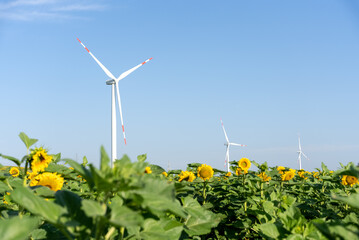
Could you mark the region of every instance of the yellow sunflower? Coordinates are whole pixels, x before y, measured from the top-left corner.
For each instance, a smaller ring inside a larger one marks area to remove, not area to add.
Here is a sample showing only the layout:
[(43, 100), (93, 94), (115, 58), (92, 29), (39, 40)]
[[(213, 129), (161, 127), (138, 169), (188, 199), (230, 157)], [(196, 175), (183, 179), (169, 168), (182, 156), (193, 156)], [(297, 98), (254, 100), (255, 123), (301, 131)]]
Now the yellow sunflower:
[(251, 163), (249, 159), (247, 158), (243, 158), (239, 160), (238, 165), (240, 167), (244, 170), (248, 170), (251, 166)]
[(179, 175), (179, 179), (178, 181), (180, 182), (184, 180), (188, 181), (189, 182), (194, 182), (192, 181), (196, 178), (194, 174), (194, 173), (187, 171), (181, 171), (181, 173)]
[(152, 171), (150, 167), (146, 167), (145, 169), (145, 173), (149, 174), (153, 172)]
[(40, 174), (33, 178), (30, 182), (30, 186), (38, 186), (40, 185), (45, 186), (49, 188), (54, 191), (62, 190), (61, 189), (62, 187), (64, 182), (64, 178), (59, 174), (55, 173), (45, 172), (41, 174)]
[(271, 178), (271, 177), (266, 175), (266, 174), (267, 173), (263, 172), (257, 175), (257, 176), (261, 178), (263, 182), (264, 181), (266, 182), (272, 179)]
[(358, 183), (358, 179), (356, 177), (348, 175), (343, 175), (342, 180), (342, 184), (345, 185), (350, 185), (351, 187), (356, 184)]
[(15, 177), (19, 176), (20, 171), (19, 170), (18, 168), (14, 167), (12, 167), (9, 172), (13, 177)]
[(204, 180), (208, 180), (213, 177), (214, 172), (211, 166), (204, 164), (202, 164), (199, 168), (198, 166), (197, 172), (197, 176), (203, 179)]
[(31, 152), (30, 157), (31, 155), (31, 168), (33, 172), (37, 172), (44, 171), (45, 169), (49, 164), (52, 160), (53, 157), (50, 155), (48, 155), (46, 150), (41, 147), (40, 148), (36, 148), (32, 151)]
[(165, 172), (160, 173), (166, 177), (169, 175)]
[(290, 171), (286, 171), (281, 175), (282, 181), (288, 181), (292, 179), (292, 177), (293, 179), (295, 175), (295, 171), (296, 170), (292, 171), (288, 170)]
[(248, 172), (248, 170), (246, 169), (242, 169), (241, 167), (237, 167), (239, 168), (236, 168), (236, 175), (247, 174)]
[(28, 174), (27, 178), (30, 180), (34, 178), (38, 173), (36, 172), (27, 172), (27, 176)]
[(314, 178), (320, 179), (319, 178), (319, 172), (312, 171), (314, 172), (312, 172)]
[(302, 178), (307, 179), (309, 178), (305, 175), (309, 173), (308, 172), (303, 170), (304, 169), (302, 169), (298, 171), (298, 175)]
[(277, 169), (277, 171), (281, 174), (283, 174), (283, 172), (285, 169), (286, 168), (282, 166), (278, 166)]
[(228, 173), (224, 176), (228, 177), (232, 175), (232, 173), (230, 172), (226, 172)]

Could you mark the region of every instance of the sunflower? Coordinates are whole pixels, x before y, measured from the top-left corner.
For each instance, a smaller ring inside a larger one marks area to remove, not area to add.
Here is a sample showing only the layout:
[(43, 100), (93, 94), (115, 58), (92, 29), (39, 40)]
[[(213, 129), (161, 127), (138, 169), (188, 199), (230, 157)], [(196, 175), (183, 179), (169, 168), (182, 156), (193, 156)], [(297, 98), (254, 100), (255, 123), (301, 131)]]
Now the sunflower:
[(64, 180), (62, 176), (56, 173), (45, 172), (41, 174), (40, 174), (33, 178), (30, 182), (30, 186), (38, 186), (40, 185), (45, 186), (49, 188), (54, 191), (62, 190), (61, 189), (64, 182)]
[(20, 171), (19, 170), (18, 168), (14, 167), (12, 167), (9, 172), (13, 177), (15, 177), (19, 176)]
[(292, 179), (293, 177), (294, 179), (295, 173), (295, 169), (294, 171), (288, 170), (290, 171), (286, 171), (281, 175), (282, 181), (288, 181)]
[(283, 172), (285, 169), (286, 168), (282, 166), (278, 166), (277, 169), (277, 171), (281, 174), (283, 174)]
[(312, 172), (314, 178), (320, 179), (319, 178), (319, 172), (312, 171), (314, 172)]
[(242, 169), (241, 167), (237, 167), (239, 168), (236, 168), (236, 175), (247, 174), (248, 172), (248, 170), (246, 169)]
[(251, 166), (251, 163), (249, 159), (247, 158), (243, 158), (239, 160), (238, 165), (240, 167), (244, 170), (248, 170)]
[(266, 174), (267, 173), (263, 172), (257, 175), (257, 176), (261, 178), (262, 180), (262, 181), (266, 182), (272, 179), (271, 178), (271, 177), (266, 175)]
[(202, 164), (199, 168), (198, 166), (197, 172), (197, 176), (203, 179), (204, 180), (208, 180), (213, 177), (214, 172), (211, 166), (204, 164)]
[(46, 150), (41, 147), (39, 148), (35, 148), (33, 151), (32, 150), (30, 155), (31, 159), (31, 168), (33, 172), (37, 172), (44, 171), (45, 169), (49, 164), (52, 160), (53, 157), (50, 155), (48, 155)]
[(169, 175), (164, 171), (165, 172), (160, 173), (166, 177)]
[(30, 180), (34, 178), (38, 173), (36, 172), (30, 172), (32, 173), (28, 172), (27, 173), (28, 176), (26, 177)]
[(356, 177), (348, 175), (343, 175), (342, 180), (342, 184), (345, 185), (350, 185), (351, 187), (357, 183), (358, 183), (358, 179)]
[(308, 174), (308, 172), (303, 170), (304, 169), (302, 169), (298, 171), (298, 174), (301, 178), (308, 179), (308, 177), (306, 177), (306, 174)]
[(178, 181), (180, 182), (184, 180), (188, 181), (189, 182), (194, 182), (192, 181), (196, 178), (194, 174), (194, 173), (187, 171), (181, 171), (181, 173), (179, 175), (179, 179)]
[(232, 175), (232, 173), (231, 172), (227, 172), (225, 176), (228, 177)]
[(150, 167), (146, 167), (144, 172), (148, 174), (152, 173), (152, 171)]

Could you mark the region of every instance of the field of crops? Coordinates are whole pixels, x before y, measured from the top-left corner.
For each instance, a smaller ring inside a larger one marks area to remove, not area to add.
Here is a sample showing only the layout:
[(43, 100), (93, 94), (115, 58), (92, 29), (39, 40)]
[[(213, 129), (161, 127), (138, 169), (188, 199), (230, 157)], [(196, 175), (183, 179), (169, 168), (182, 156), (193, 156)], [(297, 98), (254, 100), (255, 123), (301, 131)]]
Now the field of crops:
[(133, 162), (126, 156), (115, 162), (111, 169), (108, 154), (101, 148), (100, 169), (88, 163), (85, 157), (82, 164), (70, 159), (62, 159), (60, 154), (52, 154), (42, 147), (33, 147), (37, 140), (29, 138), (26, 134), (20, 133), (20, 139), (24, 142), (27, 153), (21, 160), (2, 154), (0, 156), (13, 162), (14, 166), (0, 166), (0, 239), (172, 239), (351, 239), (359, 239), (359, 199), (358, 186), (359, 168), (352, 163), (331, 172), (323, 163), (321, 168), (314, 172), (290, 169), (283, 166), (267, 166), (267, 163), (259, 164), (246, 158), (231, 162), (231, 173), (215, 169), (205, 164), (197, 163), (189, 164), (187, 169), (166, 171), (160, 167), (146, 162), (146, 155), (141, 155)]

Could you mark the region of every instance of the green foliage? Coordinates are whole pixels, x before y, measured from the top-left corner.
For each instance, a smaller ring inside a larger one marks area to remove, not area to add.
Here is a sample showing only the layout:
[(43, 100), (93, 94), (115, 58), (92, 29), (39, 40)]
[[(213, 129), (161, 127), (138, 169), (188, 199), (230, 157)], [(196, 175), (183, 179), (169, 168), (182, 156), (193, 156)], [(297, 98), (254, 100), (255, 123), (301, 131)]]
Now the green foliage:
[[(334, 172), (329, 170), (324, 163), (316, 173), (305, 172), (300, 176), (297, 171), (294, 178), (284, 182), (277, 167), (269, 167), (266, 162), (261, 164), (251, 161), (258, 170), (254, 171), (249, 170), (246, 174), (235, 175), (235, 171), (238, 166), (238, 161), (231, 161), (232, 175), (214, 168), (214, 176), (205, 182), (197, 176), (196, 172), (201, 163), (190, 163), (186, 170), (196, 174), (193, 182), (179, 181), (180, 170), (167, 171), (168, 177), (162, 174), (165, 170), (160, 166), (148, 164), (146, 154), (139, 155), (133, 163), (126, 155), (112, 162), (102, 146), (100, 152), (100, 168), (97, 168), (84, 157), (81, 163), (68, 159), (61, 159), (61, 153), (53, 155), (53, 160), (44, 171), (60, 174), (65, 180), (61, 190), (55, 192), (46, 186), (31, 186), (25, 169), (17, 178), (9, 174), (10, 167), (3, 167), (0, 171), (0, 239), (170, 239), (356, 239), (359, 235), (359, 184), (342, 184), (343, 175), (359, 177), (359, 168), (351, 163)], [(16, 165), (29, 164), (28, 154), (24, 156), (21, 161), (10, 156), (0, 155), (4, 158), (13, 161)], [(28, 149), (38, 140), (29, 138), (22, 132), (20, 137)], [(263, 174), (270, 177), (269, 181), (262, 179)], [(146, 167), (151, 167), (152, 174), (145, 171)]]

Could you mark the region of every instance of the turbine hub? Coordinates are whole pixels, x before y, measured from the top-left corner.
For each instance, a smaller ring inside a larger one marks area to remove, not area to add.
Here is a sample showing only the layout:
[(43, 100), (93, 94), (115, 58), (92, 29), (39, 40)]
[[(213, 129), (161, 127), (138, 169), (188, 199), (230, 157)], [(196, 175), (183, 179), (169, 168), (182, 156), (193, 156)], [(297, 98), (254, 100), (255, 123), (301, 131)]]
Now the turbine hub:
[(106, 85), (111, 85), (115, 84), (115, 80), (113, 79), (108, 80), (106, 81)]

